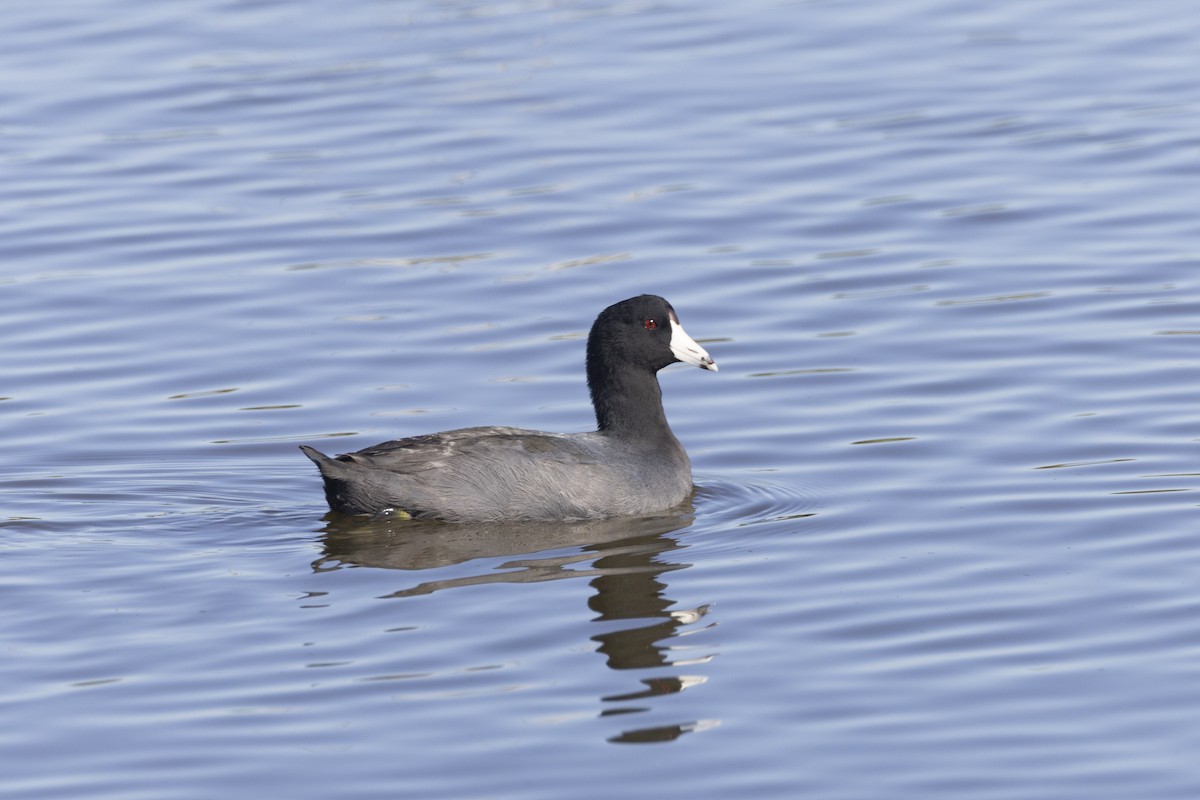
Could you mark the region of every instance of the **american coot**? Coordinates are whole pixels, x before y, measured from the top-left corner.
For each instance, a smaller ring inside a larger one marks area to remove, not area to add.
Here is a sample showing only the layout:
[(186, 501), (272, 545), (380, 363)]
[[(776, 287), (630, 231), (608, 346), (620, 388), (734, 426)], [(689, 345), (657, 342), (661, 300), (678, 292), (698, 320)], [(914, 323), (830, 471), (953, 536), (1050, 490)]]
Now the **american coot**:
[(597, 431), (565, 434), (504, 427), (473, 427), (394, 440), (332, 458), (310, 447), (300, 446), (323, 475), (327, 501), (334, 511), (361, 514), (389, 513), (454, 522), (521, 520), (555, 521), (645, 514), (670, 508), (686, 499), (692, 488), (689, 457), (667, 424), (656, 372), (677, 360), (716, 372), (717, 366), (707, 352), (685, 333), (671, 305), (660, 296), (642, 295), (612, 305), (600, 313), (589, 332), (586, 357), (587, 381), (597, 420)]

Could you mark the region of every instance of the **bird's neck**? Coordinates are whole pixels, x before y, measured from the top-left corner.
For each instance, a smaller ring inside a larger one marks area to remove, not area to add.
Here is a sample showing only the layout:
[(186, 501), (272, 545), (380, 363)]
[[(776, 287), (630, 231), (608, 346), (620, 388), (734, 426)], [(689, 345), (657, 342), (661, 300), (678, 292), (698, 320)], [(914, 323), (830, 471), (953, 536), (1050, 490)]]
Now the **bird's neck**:
[[(613, 370), (602, 360), (589, 359), (588, 382), (599, 431), (626, 439), (645, 439), (649, 444), (664, 439), (674, 439), (663, 410), (661, 389), (655, 374), (649, 371)], [(602, 393), (596, 390), (601, 386), (606, 387)]]

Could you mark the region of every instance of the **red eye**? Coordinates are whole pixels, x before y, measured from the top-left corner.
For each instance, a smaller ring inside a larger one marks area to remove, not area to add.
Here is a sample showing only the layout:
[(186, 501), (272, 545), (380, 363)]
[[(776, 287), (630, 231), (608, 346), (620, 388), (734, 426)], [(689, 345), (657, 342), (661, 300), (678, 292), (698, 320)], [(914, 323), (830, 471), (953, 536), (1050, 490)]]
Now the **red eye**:
[(657, 322), (653, 319), (645, 319), (643, 325), (646, 330), (654, 330), (658, 327)]

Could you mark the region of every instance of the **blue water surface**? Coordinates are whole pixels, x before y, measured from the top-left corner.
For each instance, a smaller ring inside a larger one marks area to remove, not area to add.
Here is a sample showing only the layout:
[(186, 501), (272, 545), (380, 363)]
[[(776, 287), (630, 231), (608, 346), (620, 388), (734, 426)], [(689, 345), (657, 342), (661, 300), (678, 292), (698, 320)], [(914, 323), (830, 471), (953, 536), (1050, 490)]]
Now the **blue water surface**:
[[(1187, 800), (1200, 796), (1200, 437), (1196, 409), (1200, 347), (1200, 6), (1180, 0), (1020, 0), (990, 7), (958, 0), (707, 3), (184, 0), (168, 4), (73, 0), (7, 8), (0, 55), (0, 587), (4, 590), (0, 795), (34, 799), (382, 798), (753, 797), (774, 799)], [(569, 525), (450, 526), (327, 518), (319, 479), (297, 444), (339, 453), (400, 436), (486, 423), (578, 432), (593, 423), (582, 371), (585, 332), (601, 307), (642, 291), (664, 294), (721, 367), (717, 374), (676, 366), (660, 374), (671, 424), (692, 455), (697, 489), (689, 505), (652, 518)]]

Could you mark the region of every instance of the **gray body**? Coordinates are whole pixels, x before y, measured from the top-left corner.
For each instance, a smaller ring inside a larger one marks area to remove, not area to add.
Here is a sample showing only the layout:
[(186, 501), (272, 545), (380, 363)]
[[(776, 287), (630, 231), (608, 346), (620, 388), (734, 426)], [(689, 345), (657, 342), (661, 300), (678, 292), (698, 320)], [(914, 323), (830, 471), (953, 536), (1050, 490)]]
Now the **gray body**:
[(572, 520), (646, 514), (679, 505), (692, 490), (690, 462), (684, 448), (673, 435), (658, 442), (630, 442), (598, 432), (559, 434), (505, 427), (475, 427), (419, 436), (378, 445), (333, 459), (305, 446), (302, 450), (320, 467), (330, 508), (351, 513), (377, 513), (390, 508), (419, 518), (433, 517), (450, 522), (536, 521)]

